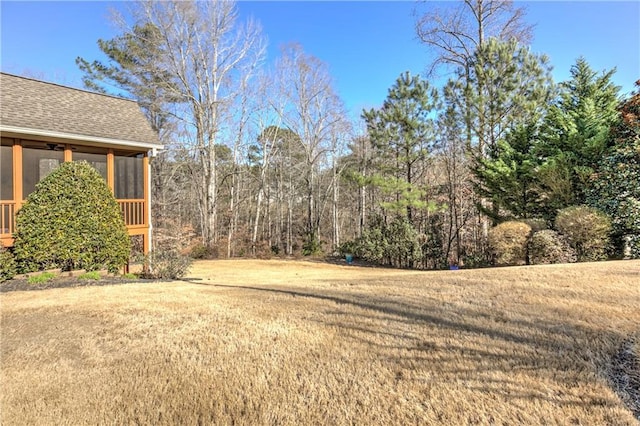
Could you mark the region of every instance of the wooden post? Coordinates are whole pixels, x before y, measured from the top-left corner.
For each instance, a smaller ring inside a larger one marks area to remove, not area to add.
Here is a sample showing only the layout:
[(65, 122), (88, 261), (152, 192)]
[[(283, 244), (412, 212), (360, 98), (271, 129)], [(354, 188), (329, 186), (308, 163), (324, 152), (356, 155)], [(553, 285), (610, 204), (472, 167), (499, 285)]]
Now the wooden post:
[(15, 208), (14, 213), (17, 213), (23, 202), (23, 153), (21, 140), (15, 138), (13, 148), (13, 194), (15, 202)]
[(107, 183), (113, 194), (115, 194), (115, 182), (114, 153), (113, 149), (109, 149), (107, 155)]
[(71, 162), (72, 160), (72, 154), (71, 145), (69, 144), (65, 144), (64, 151), (64, 162)]
[(144, 203), (143, 216), (144, 214), (144, 222), (146, 226), (145, 231), (143, 235), (143, 252), (146, 256), (150, 249), (150, 234), (151, 230), (150, 215), (150, 180), (149, 159), (148, 154), (145, 154), (143, 158), (143, 181)]

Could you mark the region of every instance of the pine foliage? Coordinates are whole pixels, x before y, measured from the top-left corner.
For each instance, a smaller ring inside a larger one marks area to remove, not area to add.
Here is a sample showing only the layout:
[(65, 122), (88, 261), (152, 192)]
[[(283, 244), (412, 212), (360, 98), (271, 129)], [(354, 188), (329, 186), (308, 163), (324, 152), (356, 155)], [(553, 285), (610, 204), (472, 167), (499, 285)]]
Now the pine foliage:
[(536, 153), (543, 161), (539, 176), (546, 194), (545, 203), (550, 216), (555, 211), (573, 205), (584, 204), (590, 177), (596, 171), (603, 156), (611, 144), (610, 129), (618, 120), (619, 87), (613, 84), (612, 79), (615, 70), (604, 72), (600, 75), (590, 67), (584, 58), (580, 58), (571, 69), (571, 79), (560, 84), (560, 94), (557, 100), (550, 108), (541, 131), (541, 143), (537, 145)]

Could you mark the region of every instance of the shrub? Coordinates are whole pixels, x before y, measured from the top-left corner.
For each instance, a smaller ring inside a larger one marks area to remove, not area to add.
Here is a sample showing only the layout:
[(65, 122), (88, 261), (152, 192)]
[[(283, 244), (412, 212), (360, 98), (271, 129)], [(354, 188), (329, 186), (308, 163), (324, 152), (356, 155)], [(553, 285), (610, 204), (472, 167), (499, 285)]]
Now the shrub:
[(20, 269), (24, 272), (54, 268), (60, 268), (64, 270), (81, 269), (93, 270), (107, 268), (114, 273), (127, 262), (130, 250), (130, 240), (118, 205), (106, 182), (95, 169), (85, 162), (65, 162), (38, 184), (17, 215), (14, 253)]
[(491, 266), (491, 260), (488, 255), (488, 253), (482, 250), (477, 250), (479, 251), (474, 251), (462, 256), (461, 260), (463, 261), (465, 268), (471, 268), (469, 269), (478, 268), (483, 268)]
[(322, 243), (314, 233), (309, 236), (303, 244), (302, 249), (302, 254), (305, 256), (311, 256), (318, 255), (322, 254)]
[(494, 260), (494, 264), (499, 266), (516, 265), (524, 265), (527, 261), (527, 245), (531, 231), (531, 227), (525, 223), (513, 221), (509, 221), (501, 224), (493, 228), (489, 231), (488, 240), (489, 248)]
[(98, 280), (102, 277), (100, 277), (100, 273), (97, 271), (89, 271), (91, 272), (87, 272), (78, 276), (78, 279), (83, 280)]
[(531, 232), (534, 233), (544, 230), (548, 230), (548, 226), (546, 220), (541, 218), (530, 218), (526, 219), (519, 220), (531, 227)]
[(188, 270), (192, 262), (192, 258), (181, 254), (175, 250), (152, 251), (144, 257), (144, 262), (146, 266), (142, 276), (143, 278), (164, 279), (178, 279), (184, 277)]
[(217, 251), (214, 247), (206, 246), (200, 243), (191, 248), (190, 253), (190, 257), (193, 259), (212, 259), (217, 258)]
[(51, 280), (56, 277), (56, 274), (55, 274), (51, 272), (43, 272), (43, 273), (36, 275), (29, 276), (28, 280), (27, 280), (29, 284), (38, 284), (46, 282)]
[(16, 266), (14, 258), (11, 252), (5, 248), (0, 246), (0, 282), (11, 279), (15, 276), (16, 272)]
[(413, 225), (405, 217), (396, 217), (389, 225), (387, 231), (387, 237), (386, 256), (389, 258), (391, 265), (398, 267), (413, 267), (415, 263), (420, 260), (422, 252), (418, 239), (419, 235)]
[(370, 262), (377, 263), (382, 263), (387, 251), (388, 243), (385, 236), (386, 228), (381, 225), (373, 225), (363, 231), (362, 236), (356, 240), (357, 248), (354, 254), (355, 256)]
[(575, 250), (571, 246), (567, 238), (552, 230), (544, 230), (533, 233), (528, 247), (529, 259), (530, 264), (544, 264), (567, 263), (576, 262), (577, 258)]
[(559, 211), (555, 221), (555, 226), (556, 230), (567, 237), (571, 245), (576, 251), (578, 261), (592, 261), (607, 259), (607, 251), (610, 245), (611, 221), (607, 216), (596, 208), (584, 206), (572, 206)]
[(357, 251), (358, 249), (358, 245), (357, 241), (353, 240), (349, 241), (347, 241), (341, 244), (337, 249), (338, 255), (343, 257), (344, 256), (348, 254), (354, 255)]
[(639, 233), (634, 235), (630, 235), (626, 237), (626, 245), (628, 252), (628, 257), (632, 259), (640, 259), (640, 237)]
[(344, 243), (338, 250), (341, 255), (350, 253), (359, 258), (369, 262), (396, 267), (412, 267), (421, 260), (423, 251), (421, 246), (424, 242), (424, 236), (420, 236), (411, 223), (404, 217), (398, 216), (387, 225), (381, 217), (373, 217), (368, 226), (356, 240)]

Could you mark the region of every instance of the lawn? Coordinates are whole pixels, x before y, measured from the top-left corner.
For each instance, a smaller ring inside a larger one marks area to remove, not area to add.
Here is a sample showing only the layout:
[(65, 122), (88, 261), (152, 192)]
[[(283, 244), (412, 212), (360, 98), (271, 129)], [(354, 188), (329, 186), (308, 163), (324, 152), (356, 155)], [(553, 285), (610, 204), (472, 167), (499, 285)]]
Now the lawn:
[(640, 261), (433, 272), (417, 272), (308, 262), (235, 260), (197, 262), (185, 281), (21, 291), (0, 294), (1, 328), (0, 424), (249, 424), (334, 424), (536, 424), (633, 425), (639, 423), (608, 380), (622, 346), (637, 355), (640, 330)]

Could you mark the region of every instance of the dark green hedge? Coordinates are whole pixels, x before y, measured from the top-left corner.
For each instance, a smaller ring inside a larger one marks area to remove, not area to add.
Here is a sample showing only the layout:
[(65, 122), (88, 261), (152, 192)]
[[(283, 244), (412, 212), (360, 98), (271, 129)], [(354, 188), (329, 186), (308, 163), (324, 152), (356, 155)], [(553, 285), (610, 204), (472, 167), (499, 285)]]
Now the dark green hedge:
[(11, 279), (15, 276), (16, 272), (16, 267), (14, 259), (12, 253), (10, 252), (0, 244), (0, 282)]
[(38, 184), (17, 215), (14, 254), (20, 270), (24, 272), (53, 268), (94, 270), (104, 268), (115, 272), (127, 262), (130, 251), (130, 240), (118, 205), (106, 182), (95, 169), (85, 162), (65, 162)]

